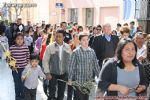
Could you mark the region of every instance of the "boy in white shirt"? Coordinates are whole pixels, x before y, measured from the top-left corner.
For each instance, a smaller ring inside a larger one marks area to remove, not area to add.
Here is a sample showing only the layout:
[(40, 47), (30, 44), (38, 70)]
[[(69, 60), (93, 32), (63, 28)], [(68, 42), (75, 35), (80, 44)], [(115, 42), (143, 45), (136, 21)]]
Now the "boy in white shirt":
[(30, 64), (27, 65), (22, 73), (22, 80), (24, 81), (24, 85), (25, 89), (24, 88), (25, 96), (25, 100), (36, 100), (36, 92), (38, 84), (38, 78), (39, 76), (45, 78), (46, 78), (45, 74), (43, 73), (41, 67), (37, 64), (39, 64), (39, 56), (36, 54), (32, 54), (30, 58)]

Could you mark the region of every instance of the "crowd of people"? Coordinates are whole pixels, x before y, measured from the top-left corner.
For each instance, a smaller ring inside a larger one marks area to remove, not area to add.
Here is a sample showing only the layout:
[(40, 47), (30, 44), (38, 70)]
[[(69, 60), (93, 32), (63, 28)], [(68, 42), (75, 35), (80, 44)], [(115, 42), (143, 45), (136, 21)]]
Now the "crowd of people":
[[(56, 25), (46, 24), (43, 20), (41, 26), (40, 24), (32, 25), (31, 21), (27, 21), (27, 25), (24, 25), (21, 18), (18, 18), (16, 22), (7, 26), (1, 21), (0, 28), (0, 89), (1, 93), (0, 96), (0, 100), (36, 100), (36, 95), (39, 77), (43, 82), (43, 89), (45, 93), (49, 100), (64, 100), (64, 93), (67, 87), (67, 100), (89, 100), (89, 93), (84, 93), (81, 90), (85, 83), (92, 82), (97, 84), (99, 90), (101, 91), (101, 95), (97, 95), (94, 99), (101, 100), (101, 97), (113, 100), (116, 99), (123, 100), (116, 97), (134, 97), (143, 96), (144, 100), (148, 100), (148, 89), (150, 81), (150, 35), (145, 33), (142, 26), (136, 27), (134, 21), (122, 25), (118, 23), (115, 30), (112, 30), (111, 25), (107, 23), (103, 25), (92, 26), (88, 26), (85, 28), (77, 23), (71, 23), (61, 22), (59, 26)], [(11, 59), (8, 59), (6, 52), (9, 51), (11, 55), (16, 61), (15, 67), (10, 67), (9, 63)], [(96, 76), (98, 79), (98, 84), (95, 80)], [(136, 100), (137, 99), (129, 98), (132, 100)], [(80, 86), (74, 85), (76, 83)], [(91, 91), (87, 89), (89, 92)], [(112, 95), (114, 98), (112, 99)]]

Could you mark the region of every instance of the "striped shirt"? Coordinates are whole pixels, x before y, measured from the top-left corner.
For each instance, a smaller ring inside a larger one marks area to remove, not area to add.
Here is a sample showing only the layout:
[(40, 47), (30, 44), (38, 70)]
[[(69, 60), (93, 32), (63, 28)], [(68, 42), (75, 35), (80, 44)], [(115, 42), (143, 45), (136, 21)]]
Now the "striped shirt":
[(10, 51), (12, 55), (16, 60), (17, 62), (16, 63), (16, 67), (19, 68), (23, 68), (28, 64), (30, 55), (28, 47), (25, 45), (20, 46), (14, 45), (13, 44), (10, 48)]
[(68, 73), (68, 79), (70, 80), (74, 80), (80, 83), (83, 83), (87, 81), (92, 81), (93, 79), (93, 71), (97, 77), (98, 76), (100, 71), (97, 58), (96, 59), (96, 55), (93, 49), (89, 48), (86, 50), (85, 51), (82, 47), (78, 47), (78, 48), (74, 50), (71, 56), (69, 63), (68, 70), (69, 70)]

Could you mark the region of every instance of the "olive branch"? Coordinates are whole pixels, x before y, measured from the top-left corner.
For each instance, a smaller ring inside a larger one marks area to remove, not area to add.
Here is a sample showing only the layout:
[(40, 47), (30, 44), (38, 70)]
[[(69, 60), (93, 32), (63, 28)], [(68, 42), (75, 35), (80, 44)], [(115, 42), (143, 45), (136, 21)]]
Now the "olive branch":
[[(94, 81), (93, 83), (91, 79), (90, 81), (85, 82), (82, 84), (76, 81), (72, 81), (72, 85), (71, 85), (75, 91), (76, 89), (77, 91), (77, 89), (83, 93), (84, 94), (90, 94), (90, 90), (94, 87)], [(66, 83), (68, 82), (60, 79), (58, 79), (56, 80), (61, 81)]]
[(8, 65), (11, 66), (9, 67), (13, 69), (18, 73), (16, 66), (16, 59), (12, 57), (10, 51), (6, 49), (4, 45), (2, 43), (1, 45), (1, 40), (0, 42), (0, 46), (2, 46), (4, 53), (7, 59)]

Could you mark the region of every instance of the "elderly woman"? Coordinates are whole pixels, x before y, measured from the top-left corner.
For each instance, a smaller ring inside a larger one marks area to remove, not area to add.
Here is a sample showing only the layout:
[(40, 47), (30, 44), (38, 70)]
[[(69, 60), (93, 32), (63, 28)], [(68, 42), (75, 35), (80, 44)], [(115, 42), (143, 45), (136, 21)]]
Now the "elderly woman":
[(144, 44), (145, 42), (145, 38), (142, 32), (138, 32), (135, 34), (134, 41), (136, 43), (137, 47), (137, 56), (136, 54), (137, 59), (141, 62), (146, 58), (147, 54), (146, 55), (147, 50), (146, 49), (146, 45)]
[(135, 43), (129, 39), (121, 39), (118, 45), (116, 52), (116, 60), (115, 58), (107, 60), (103, 66), (101, 71), (100, 74), (100, 80), (98, 86), (101, 89), (105, 91), (105, 95), (108, 96), (136, 96), (140, 94), (138, 93), (142, 93), (145, 90), (147, 85), (145, 81), (144, 72), (143, 68), (140, 64), (136, 58), (137, 47)]

